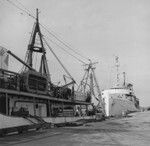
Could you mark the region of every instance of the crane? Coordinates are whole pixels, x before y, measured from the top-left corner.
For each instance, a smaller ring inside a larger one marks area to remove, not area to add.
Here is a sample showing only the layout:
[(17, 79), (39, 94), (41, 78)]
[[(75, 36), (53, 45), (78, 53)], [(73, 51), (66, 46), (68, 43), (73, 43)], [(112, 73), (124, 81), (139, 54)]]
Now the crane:
[[(85, 73), (78, 87), (77, 91), (81, 91), (85, 94), (87, 92), (89, 92), (91, 94), (91, 98), (93, 96), (96, 100), (98, 102), (97, 105), (92, 104), (93, 108), (94, 109), (98, 110), (96, 111), (101, 110), (102, 113), (105, 114), (104, 105), (101, 94), (101, 92), (96, 76), (95, 71), (95, 67), (93, 66), (99, 62), (92, 62), (90, 59), (89, 62), (90, 60), (89, 64), (84, 64), (85, 68)], [(96, 87), (97, 94), (96, 96), (95, 89)]]

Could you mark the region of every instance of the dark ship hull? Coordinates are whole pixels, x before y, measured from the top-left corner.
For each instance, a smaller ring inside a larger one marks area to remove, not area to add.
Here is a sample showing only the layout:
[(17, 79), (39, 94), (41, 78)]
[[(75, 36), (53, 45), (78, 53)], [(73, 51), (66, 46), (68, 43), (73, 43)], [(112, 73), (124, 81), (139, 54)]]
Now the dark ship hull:
[[(77, 116), (76, 117), (76, 112), (75, 110), (77, 105), (80, 106), (84, 106), (85, 109), (89, 104), (90, 106), (90, 102), (80, 100), (76, 100), (75, 95), (74, 95), (70, 92), (69, 88), (63, 89), (63, 93), (60, 92), (62, 92), (60, 87), (54, 87), (53, 91), (45, 90), (42, 88), (47, 87), (44, 84), (40, 85), (36, 82), (37, 88), (30, 84), (31, 75), (32, 77), (32, 83), (33, 85), (33, 75), (31, 72), (30, 76), (28, 71), (27, 75), (28, 77), (25, 78), (29, 80), (25, 82), (21, 79), (26, 75), (18, 74), (13, 72), (0, 69), (1, 78), (0, 79), (0, 124), (0, 134), (4, 134), (4, 133), (18, 130), (18, 128), (23, 130), (24, 128), (27, 129), (39, 128), (40, 127), (44, 124), (48, 124), (49, 125), (54, 124), (58, 124), (68, 122), (72, 122), (81, 119), (85, 119), (94, 118), (86, 115), (81, 117)], [(35, 78), (39, 78), (39, 75), (36, 74)], [(45, 78), (40, 78), (44, 81)], [(32, 88), (34, 87), (35, 89)]]
[[(49, 72), (48, 67), (46, 60), (46, 53), (45, 49), (43, 45), (43, 37), (40, 30), (38, 19), (38, 11), (37, 13), (37, 17), (28, 47), (27, 54), (28, 54), (27, 61), (25, 62), (15, 55), (10, 51), (6, 51), (6, 53), (12, 56), (24, 65), (25, 69), (20, 73), (15, 72), (2, 69), (0, 69), (0, 134), (3, 134), (15, 131), (21, 132), (24, 130), (36, 128), (37, 129), (43, 126), (48, 126), (48, 127), (52, 124), (56, 124), (60, 123), (71, 122), (81, 119), (88, 119), (94, 117), (87, 116), (87, 113), (82, 113), (85, 116), (81, 116), (81, 108), (84, 108), (86, 112), (90, 104), (90, 96), (84, 96), (84, 99), (78, 97), (74, 90), (74, 86), (75, 82), (71, 76), (69, 77), (73, 80), (71, 82), (63, 86), (57, 86), (52, 83)], [(41, 54), (41, 62), (39, 71), (35, 70), (32, 65), (32, 61), (33, 53), (37, 53)], [(35, 46), (36, 35), (38, 35), (40, 39), (41, 46)], [(76, 110), (77, 105), (79, 110), (77, 115)], [(66, 69), (64, 70), (70, 75)]]

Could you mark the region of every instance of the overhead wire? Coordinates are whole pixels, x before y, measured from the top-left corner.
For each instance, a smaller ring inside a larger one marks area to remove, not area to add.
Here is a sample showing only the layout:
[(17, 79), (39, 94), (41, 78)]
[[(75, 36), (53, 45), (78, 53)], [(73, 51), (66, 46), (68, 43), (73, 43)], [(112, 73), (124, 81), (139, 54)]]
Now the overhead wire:
[[(41, 27), (47, 31), (47, 33), (53, 37), (62, 44), (76, 54), (83, 58), (87, 60), (88, 60), (90, 59), (84, 56), (80, 53), (79, 53), (73, 49), (73, 48), (68, 45), (70, 44), (68, 44), (62, 40), (57, 36), (56, 37), (56, 33), (55, 35), (54, 32), (49, 31), (46, 27), (46, 26), (40, 23), (39, 23)], [(33, 18), (34, 19), (36, 19), (36, 17), (32, 14), (31, 13), (22, 3), (17, 0), (16, 1), (25, 9), (20, 8), (20, 7), (10, 0), (5, 0), (8, 2), (18, 9), (22, 11), (28, 15), (29, 16)], [(83, 62), (86, 63), (84, 61), (80, 61), (82, 60), (80, 59), (77, 60), (83, 63)], [(77, 59), (77, 57), (73, 57), (76, 58)], [(74, 56), (73, 54), (72, 56)]]

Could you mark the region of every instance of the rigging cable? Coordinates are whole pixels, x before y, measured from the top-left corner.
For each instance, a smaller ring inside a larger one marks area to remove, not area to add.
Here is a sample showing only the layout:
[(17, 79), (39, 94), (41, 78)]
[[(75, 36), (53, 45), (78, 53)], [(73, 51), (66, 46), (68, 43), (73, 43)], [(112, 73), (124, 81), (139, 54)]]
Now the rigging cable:
[(9, 0), (5, 0), (8, 2), (12, 5), (18, 9), (22, 11), (31, 17), (35, 19), (36, 19), (34, 16), (25, 10), (16, 5), (15, 3)]
[[(22, 6), (28, 13), (31, 13), (22, 3), (17, 0), (15, 1)], [(32, 16), (34, 16), (33, 13)]]
[(53, 50), (43, 36), (44, 43), (45, 42), (49, 49), (55, 57), (60, 64), (63, 68), (65, 72), (69, 75), (72, 80), (75, 81), (71, 75), (62, 63), (57, 56)]
[(41, 26), (42, 28), (43, 26), (43, 30), (44, 29), (52, 36), (56, 39), (66, 47), (74, 52), (74, 53), (87, 60), (89, 60), (89, 58), (85, 57), (79, 53), (77, 52), (68, 45), (69, 44), (63, 43), (65, 42), (60, 39), (54, 34), (47, 29), (43, 24), (39, 23)]
[[(63, 40), (62, 40), (57, 36), (55, 36), (57, 35), (53, 33), (46, 28), (43, 24), (39, 23), (42, 28), (43, 26), (43, 29), (45, 29), (49, 35), (53, 36), (55, 39), (61, 43), (66, 47), (74, 52), (74, 53), (87, 60), (88, 60), (90, 59), (82, 55), (76, 51), (71, 47), (69, 46), (70, 45), (65, 42), (65, 44)], [(18, 9), (22, 11), (28, 15), (29, 16), (33, 18), (34, 19), (36, 19), (36, 17), (31, 14), (27, 8), (25, 8), (25, 6), (16, 0), (18, 3), (24, 7), (24, 9), (21, 8), (13, 2), (9, 0), (5, 0), (14, 6)]]
[(68, 54), (80, 62), (84, 64), (86, 64), (86, 63), (77, 57), (73, 55), (64, 48), (58, 44), (53, 41), (52, 39), (48, 38), (49, 41), (50, 39), (50, 41), (61, 49)]

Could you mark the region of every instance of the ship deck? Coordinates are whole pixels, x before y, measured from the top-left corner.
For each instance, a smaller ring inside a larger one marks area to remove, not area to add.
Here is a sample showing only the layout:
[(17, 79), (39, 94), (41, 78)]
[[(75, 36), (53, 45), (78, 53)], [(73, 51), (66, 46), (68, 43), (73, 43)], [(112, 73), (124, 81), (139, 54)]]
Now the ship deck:
[(24, 133), (20, 135), (12, 135), (5, 137), (1, 137), (0, 140), (1, 145), (6, 145), (25, 146), (29, 145), (32, 146), (36, 145), (37, 146), (45, 145), (46, 146), (52, 145), (59, 146), (71, 146), (69, 145), (79, 146), (83, 145), (90, 146), (104, 146), (102, 145), (109, 146), (147, 146), (149, 145), (150, 133), (150, 111), (148, 112), (144, 112), (134, 113), (129, 116), (131, 117), (116, 119), (107, 119), (106, 121), (86, 124), (84, 126), (74, 127), (55, 128), (43, 131), (39, 131), (35, 132), (35, 131), (27, 133)]
[(16, 95), (20, 96), (29, 97), (33, 98), (33, 97), (41, 99), (47, 99), (48, 100), (61, 102), (68, 103), (76, 105), (89, 105), (91, 104), (87, 102), (74, 100), (73, 102), (73, 100), (69, 100), (58, 98), (53, 97), (49, 95), (36, 94), (32, 93), (25, 92), (12, 90), (5, 89), (1, 89), (0, 87), (0, 93), (3, 93), (11, 95)]

